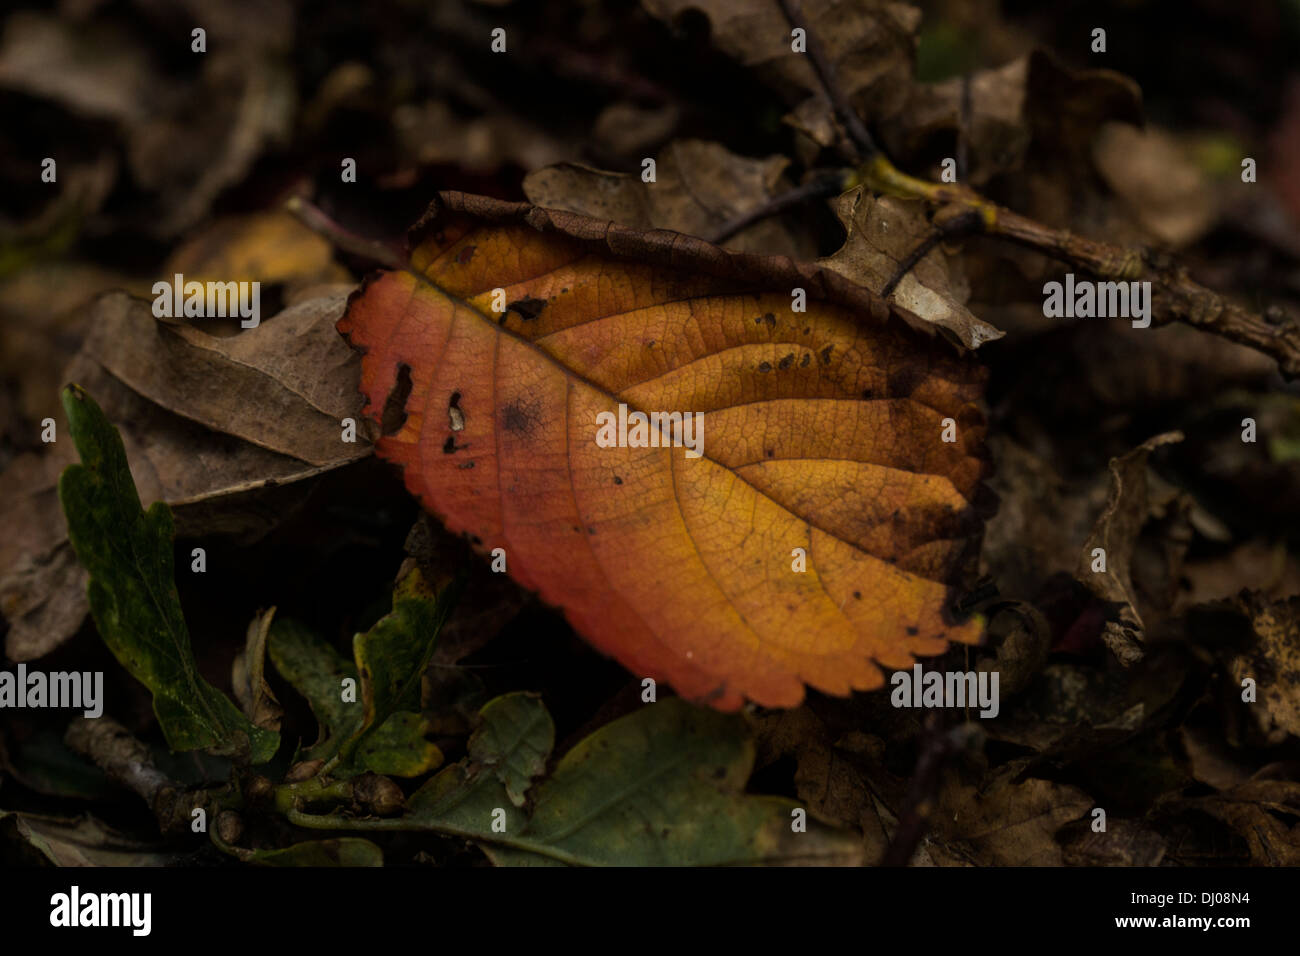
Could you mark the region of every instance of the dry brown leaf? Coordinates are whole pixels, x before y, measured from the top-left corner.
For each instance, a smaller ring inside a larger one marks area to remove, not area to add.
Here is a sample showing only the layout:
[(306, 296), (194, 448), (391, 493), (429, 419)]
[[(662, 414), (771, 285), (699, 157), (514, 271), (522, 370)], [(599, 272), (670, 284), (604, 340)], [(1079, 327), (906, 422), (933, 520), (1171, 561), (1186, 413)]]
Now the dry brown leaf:
[(1238, 688), (1246, 677), (1254, 679), (1257, 686), (1257, 700), (1244, 705), (1264, 739), (1271, 745), (1280, 744), (1289, 735), (1300, 737), (1300, 595), (1276, 602), (1248, 593), (1238, 598), (1237, 605), (1249, 619), (1257, 640), (1253, 647), (1228, 661), (1228, 670), (1233, 684)]
[[(342, 292), (295, 305), (237, 336), (218, 338), (193, 325), (155, 319), (148, 303), (118, 293), (98, 301), (83, 351), (121, 381), (159, 406), (216, 430), (316, 466), (334, 467), (367, 455), (371, 449), (361, 426), (361, 402), (356, 390), (358, 367), (356, 356), (339, 338), (333, 327), (347, 303)], [(358, 424), (356, 443), (342, 442), (342, 420), (349, 417)]]
[(277, 210), (219, 220), (185, 241), (170, 256), (161, 273), (166, 278), (180, 272), (187, 281), (260, 281), (265, 296), (270, 285), (287, 285), (286, 295), (311, 284), (350, 283), (352, 278), (346, 269), (333, 261), (333, 250), (330, 244), (289, 213)]
[(1156, 831), (1141, 821), (1122, 818), (1107, 819), (1105, 832), (1097, 832), (1092, 829), (1090, 818), (1085, 818), (1062, 833), (1063, 863), (1070, 866), (1127, 866), (1158, 867), (1168, 851), (1165, 839)]
[[(1029, 65), (1029, 57), (1021, 57), (1002, 66), (975, 72), (970, 80), (971, 127), (965, 131), (969, 150), (966, 182), (980, 187), (998, 174), (1019, 169), (1030, 141), (1030, 131), (1024, 112)], [(912, 92), (907, 109), (886, 133), (886, 141), (894, 154), (907, 155), (926, 146), (938, 133), (957, 130), (961, 124), (962, 78), (955, 78), (934, 84), (918, 84)]]
[(941, 787), (933, 819), (935, 836), (942, 841), (962, 844), (979, 864), (998, 866), (1029, 866), (1062, 865), (1062, 849), (1054, 837), (1063, 825), (1086, 814), (1093, 806), (1091, 799), (1079, 789), (1037, 778), (1015, 779), (1023, 769), (1024, 761), (1017, 761), (999, 768), (978, 786), (958, 773), (949, 773)]
[[(1127, 667), (1143, 656), (1144, 625), (1139, 613), (1131, 576), (1131, 565), (1138, 536), (1150, 513), (1147, 490), (1147, 458), (1154, 448), (1181, 441), (1183, 437), (1178, 431), (1155, 436), (1127, 454), (1110, 462), (1111, 483), (1108, 500), (1081, 552), (1076, 577), (1087, 589), (1116, 609), (1115, 618), (1106, 622), (1102, 639), (1119, 661)], [(1100, 547), (1104, 553), (1105, 571), (1093, 571), (1093, 565), (1099, 559), (1093, 552)]]
[(561, 161), (574, 154), (573, 148), (543, 128), (502, 108), (482, 116), (466, 119), (456, 114), (446, 102), (431, 100), (419, 105), (403, 105), (394, 110), (393, 123), (402, 154), (413, 164), (451, 164), (469, 171), (492, 172), (511, 162), (524, 169), (534, 169)]
[[(804, 20), (820, 39), (844, 92), (862, 115), (879, 122), (892, 118), (905, 107), (907, 91), (912, 84), (913, 61), (921, 11), (914, 6), (892, 0), (805, 0), (801, 6)], [(805, 53), (793, 51), (790, 25), (777, 0), (641, 0), (651, 14), (670, 23), (689, 9), (704, 12), (711, 25), (711, 42), (729, 56), (755, 70), (755, 75), (795, 103), (811, 96), (814, 104), (803, 108), (799, 114), (806, 123), (814, 111), (821, 113), (822, 121), (808, 123), (812, 128), (825, 128), (832, 113)]]
[[(932, 232), (923, 203), (876, 196), (860, 185), (833, 200), (831, 204), (847, 233), (844, 245), (832, 256), (818, 263), (874, 290), (881, 290), (895, 274), (899, 265)], [(958, 259), (935, 247), (900, 280), (889, 301), (917, 326), (930, 326), (943, 330), (951, 340), (970, 350), (1005, 334), (972, 314), (964, 305), (970, 294)]]
[(1173, 247), (1184, 246), (1201, 237), (1212, 226), (1217, 213), (1215, 195), (1193, 157), (1169, 132), (1149, 126), (1144, 131), (1126, 123), (1111, 122), (1102, 127), (1092, 145), (1093, 162), (1109, 187), (1121, 197), (1140, 224), (1155, 238)]
[(255, 614), (247, 630), (245, 647), (235, 658), (232, 665), (232, 688), (237, 701), (244, 713), (255, 726), (278, 732), (280, 728), (283, 711), (264, 677), (267, 640), (276, 609), (272, 607), (266, 611)]
[(1259, 866), (1296, 866), (1300, 864), (1300, 782), (1256, 779), (1245, 783), (1230, 791), (1202, 798), (1172, 800), (1162, 804), (1161, 809), (1173, 811), (1199, 810), (1229, 825), (1245, 842), (1250, 852), (1250, 862)]
[[(732, 219), (749, 212), (791, 187), (784, 174), (790, 160), (778, 156), (756, 159), (735, 155), (716, 143), (684, 139), (667, 145), (656, 158), (656, 183), (646, 184), (640, 176), (602, 171), (570, 162), (538, 170), (525, 177), (523, 188), (530, 201), (542, 207), (563, 210), (640, 229), (666, 229), (705, 238)], [(723, 244), (727, 248), (741, 251), (787, 255), (801, 260), (815, 257), (815, 244), (800, 230), (775, 217), (749, 227)]]
[[(864, 734), (855, 734), (852, 740), (831, 741), (827, 725), (805, 705), (791, 710), (761, 714), (750, 719), (755, 732), (759, 766), (764, 766), (783, 756), (792, 756), (796, 764), (794, 779), (797, 796), (811, 814), (830, 822), (854, 827), (862, 831), (864, 855), (869, 861), (883, 858), (896, 819), (879, 801), (850, 755), (860, 750), (875, 748), (883, 753), (883, 741)], [(852, 749), (846, 753), (840, 743)]]

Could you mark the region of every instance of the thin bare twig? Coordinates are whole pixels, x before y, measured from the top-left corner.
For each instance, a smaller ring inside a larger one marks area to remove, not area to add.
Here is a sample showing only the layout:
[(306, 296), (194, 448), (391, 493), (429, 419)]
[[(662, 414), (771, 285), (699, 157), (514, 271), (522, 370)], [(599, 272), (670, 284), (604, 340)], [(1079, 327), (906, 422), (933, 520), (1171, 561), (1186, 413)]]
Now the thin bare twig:
[(311, 230), (325, 237), (338, 248), (393, 270), (405, 269), (407, 265), (398, 250), (384, 243), (358, 235), (340, 224), (312, 203), (298, 196), (293, 196), (286, 201), (285, 208)]
[(904, 866), (908, 864), (929, 827), (929, 822), (936, 805), (942, 770), (951, 757), (968, 747), (980, 732), (971, 723), (965, 723), (944, 731), (939, 725), (939, 715), (934, 715), (927, 723), (925, 737), (895, 833), (880, 862), (879, 866)]
[(843, 170), (833, 170), (819, 173), (802, 185), (774, 197), (765, 203), (726, 223), (711, 235), (706, 237), (709, 242), (720, 244), (755, 223), (765, 220), (810, 200), (818, 198), (831, 198), (844, 190), (849, 171)]
[(807, 55), (839, 121), (851, 140), (857, 152), (856, 161), (862, 162), (876, 155), (878, 151), (873, 138), (854, 108), (837, 79), (831, 62), (814, 31), (810, 30), (803, 18), (800, 0), (778, 0), (787, 20), (793, 28), (798, 28), (804, 31)]

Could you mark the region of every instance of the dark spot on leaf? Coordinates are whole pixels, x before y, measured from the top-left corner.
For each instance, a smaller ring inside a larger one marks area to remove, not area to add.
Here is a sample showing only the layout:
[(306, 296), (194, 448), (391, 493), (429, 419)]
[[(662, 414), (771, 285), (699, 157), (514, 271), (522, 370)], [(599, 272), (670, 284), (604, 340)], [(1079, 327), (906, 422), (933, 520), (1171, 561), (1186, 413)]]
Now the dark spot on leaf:
[(763, 321), (770, 327), (774, 327), (776, 324), (776, 320), (773, 313), (769, 312), (764, 314), (762, 317)]
[(774, 449), (765, 449), (766, 456), (770, 458), (774, 457)]
[(546, 304), (545, 300), (533, 297), (527, 297), (507, 305), (507, 312), (513, 311), (520, 315), (522, 319), (531, 321), (537, 319)]
[(891, 398), (907, 398), (924, 379), (925, 373), (921, 367), (913, 368), (903, 366), (891, 377), (888, 383), (888, 393)]
[(456, 262), (461, 265), (468, 264), (472, 259), (476, 250), (476, 245), (468, 245), (459, 252), (456, 257)]
[(864, 389), (861, 394), (861, 397), (865, 400), (870, 400), (873, 396), (873, 391), (870, 389)]
[(501, 411), (501, 425), (508, 433), (519, 438), (530, 439), (536, 434), (542, 424), (541, 413), (542, 407), (540, 399), (535, 397), (517, 397), (506, 404)]
[(384, 436), (395, 434), (403, 427), (407, 418), (405, 406), (412, 389), (411, 368), (405, 363), (399, 363), (394, 384), (385, 401), (381, 419), (381, 431)]
[(853, 597), (860, 600), (861, 598), (861, 592), (855, 590), (853, 593)]
[(475, 467), (475, 460), (470, 460), (457, 466), (461, 470), (466, 470), (471, 469)]
[(778, 364), (778, 368), (782, 370), (788, 369), (794, 362), (795, 357), (794, 353), (790, 353), (783, 357)]
[(833, 350), (833, 346), (827, 345), (819, 354), (823, 365), (830, 365), (831, 357)]
[(811, 331), (810, 327), (805, 327), (803, 330), (803, 334), (807, 335)]
[(802, 358), (800, 365), (801, 368), (808, 366), (811, 360), (811, 353), (805, 353)]
[(919, 633), (919, 629), (915, 626), (909, 626), (905, 629), (909, 635), (914, 636)]
[(646, 348), (652, 348), (656, 344), (656, 340), (649, 340), (646, 344)]
[(761, 373), (766, 373), (770, 371), (772, 367), (770, 363), (763, 361), (758, 366), (758, 371)]
[(442, 449), (445, 454), (449, 454), (454, 453), (457, 449), (454, 436), (449, 435), (444, 444)]
[(623, 485), (623, 479), (617, 475), (612, 479), (616, 485)]

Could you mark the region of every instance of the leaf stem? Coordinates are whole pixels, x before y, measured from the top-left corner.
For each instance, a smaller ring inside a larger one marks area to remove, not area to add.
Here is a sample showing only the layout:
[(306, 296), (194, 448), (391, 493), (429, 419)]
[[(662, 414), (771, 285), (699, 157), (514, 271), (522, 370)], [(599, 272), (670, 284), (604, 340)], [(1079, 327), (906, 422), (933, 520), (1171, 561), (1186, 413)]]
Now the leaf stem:
[(305, 813), (290, 808), (286, 813), (286, 819), (295, 825), (309, 829), (378, 831), (431, 832), (499, 845), (548, 857), (572, 866), (590, 866), (589, 862), (556, 847), (524, 838), (519, 838), (467, 829), (444, 823), (433, 824), (425, 822), (415, 824), (402, 818), (382, 818), (348, 819), (335, 814), (323, 815)]

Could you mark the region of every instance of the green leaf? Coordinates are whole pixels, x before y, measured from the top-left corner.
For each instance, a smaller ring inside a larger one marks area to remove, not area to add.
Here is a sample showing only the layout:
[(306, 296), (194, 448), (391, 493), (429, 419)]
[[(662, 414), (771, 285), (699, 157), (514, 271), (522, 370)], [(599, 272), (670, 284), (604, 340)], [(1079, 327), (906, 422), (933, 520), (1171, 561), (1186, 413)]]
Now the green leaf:
[(479, 711), (482, 723), (470, 738), (467, 759), (445, 769), (416, 792), (407, 802), (407, 818), (418, 824), (436, 821), (441, 827), (452, 828), (469, 835), (490, 829), (493, 812), (500, 807), (505, 813), (507, 833), (519, 833), (528, 819), (520, 810), (531, 779), (543, 770), (554, 743), (554, 724), (539, 696), (525, 693), (512, 693), (493, 699)]
[[(418, 776), (442, 765), (443, 753), (424, 737), (431, 727), (419, 713), (421, 678), (431, 656), (436, 639), (460, 589), (460, 579), (435, 592), (415, 568), (395, 584), (391, 611), (367, 632), (354, 637), (355, 668), (330, 645), (293, 621), (273, 622), (269, 643), (272, 661), (283, 676), (307, 699), (322, 726), (322, 739), (305, 753), (305, 759), (339, 759), (328, 771), (335, 777), (344, 777), (367, 770), (399, 776)], [(349, 677), (360, 681), (361, 704), (342, 700), (342, 682)]]
[(525, 693), (513, 693), (496, 698), (484, 706), (480, 712), (482, 722), (471, 736), (468, 746), (470, 758), (491, 769), (516, 807), (522, 807), (531, 781), (545, 770), (547, 760), (554, 745), (554, 724), (539, 697)]
[(427, 720), (417, 713), (399, 712), (394, 714), (381, 726), (367, 736), (354, 752), (354, 761), (358, 768), (394, 776), (407, 777), (419, 776), (441, 766), (444, 758), (440, 749), (424, 737), (432, 728)]
[(278, 748), (279, 734), (252, 725), (232, 701), (199, 676), (173, 577), (173, 524), (169, 508), (161, 500), (143, 512), (130, 474), (121, 437), (92, 398), (76, 385), (63, 389), (62, 400), (82, 463), (69, 466), (60, 478), (59, 494), (74, 549), (91, 576), (88, 593), (92, 614), (102, 638), (120, 663), (152, 692), (155, 711), (169, 746), (175, 750), (205, 749), (214, 754), (247, 755), (254, 764), (268, 761)]
[[(828, 829), (809, 819), (806, 832), (793, 832), (792, 813), (799, 805), (783, 798), (747, 795), (742, 792), (754, 765), (754, 748), (742, 719), (671, 699), (649, 705), (596, 731), (571, 749), (548, 778), (528, 791), (533, 807), (530, 815), (513, 802), (507, 780), (518, 790), (520, 775), (537, 767), (539, 748), (549, 751), (554, 732), (541, 702), (522, 694), (494, 700), (482, 710), (484, 725), (468, 758), (438, 774), (408, 799), (404, 825), (476, 837), (494, 861), (503, 865), (708, 865), (807, 862), (821, 864), (862, 862), (861, 840), (854, 834)], [(504, 832), (493, 831), (493, 820), (505, 822)]]
[(365, 716), (364, 728), (378, 727), (397, 711), (419, 711), (421, 704), (420, 695), (421, 679), (432, 655), (436, 639), (459, 593), (463, 580), (462, 576), (435, 593), (418, 568), (412, 568), (394, 587), (392, 611), (373, 626), (369, 631), (354, 638), (354, 656), (361, 676)]
[(278, 618), (272, 624), (268, 641), (268, 653), (276, 669), (307, 701), (321, 726), (321, 739), (304, 753), (304, 759), (328, 759), (336, 754), (342, 743), (360, 730), (363, 720), (362, 707), (357, 703), (347, 703), (342, 698), (343, 681), (349, 678), (359, 683), (357, 669), (329, 644), (304, 625), (292, 619)]

